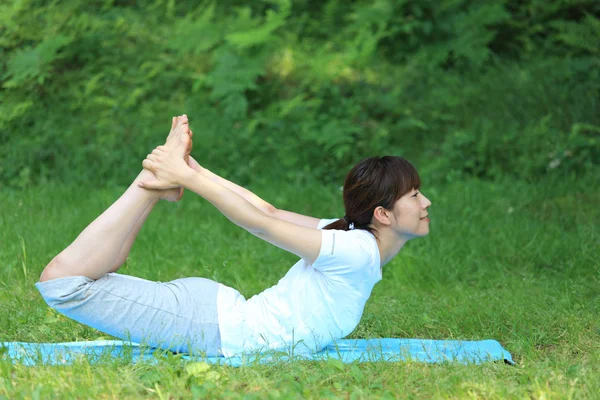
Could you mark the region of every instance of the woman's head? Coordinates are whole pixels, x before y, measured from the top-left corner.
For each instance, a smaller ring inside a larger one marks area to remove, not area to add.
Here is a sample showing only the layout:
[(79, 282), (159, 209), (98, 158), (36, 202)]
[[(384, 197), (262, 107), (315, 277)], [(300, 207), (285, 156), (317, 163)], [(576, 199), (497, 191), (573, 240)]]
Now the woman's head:
[(341, 219), (329, 225), (323, 229), (334, 229), (349, 230), (349, 224), (353, 222), (355, 229), (363, 229), (374, 233), (380, 225), (389, 225), (396, 229), (400, 229), (399, 233), (404, 233), (409, 236), (413, 233), (413, 237), (422, 236), (428, 233), (428, 226), (425, 228), (422, 224), (428, 225), (428, 221), (420, 218), (428, 214), (425, 210), (431, 203), (418, 192), (421, 183), (420, 178), (414, 166), (404, 158), (393, 156), (367, 158), (355, 165), (346, 176), (343, 189), (343, 198), (347, 220)]

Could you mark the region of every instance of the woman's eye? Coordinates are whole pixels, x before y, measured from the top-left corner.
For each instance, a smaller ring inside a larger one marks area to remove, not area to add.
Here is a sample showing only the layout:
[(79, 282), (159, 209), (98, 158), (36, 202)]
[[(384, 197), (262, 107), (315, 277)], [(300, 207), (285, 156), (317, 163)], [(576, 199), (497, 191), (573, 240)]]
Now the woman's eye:
[(418, 191), (417, 193), (416, 193), (411, 197), (416, 197), (419, 193)]

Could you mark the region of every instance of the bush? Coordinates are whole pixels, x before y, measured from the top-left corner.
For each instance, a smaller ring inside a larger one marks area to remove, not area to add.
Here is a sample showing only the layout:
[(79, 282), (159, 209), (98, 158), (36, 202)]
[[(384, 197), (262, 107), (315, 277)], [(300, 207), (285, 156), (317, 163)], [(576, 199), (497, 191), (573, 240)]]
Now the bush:
[(458, 130), (449, 136), (443, 147), (444, 155), (444, 167), (440, 169), (449, 181), (464, 176), (475, 176), (483, 178), (500, 178), (507, 175), (524, 180), (535, 180), (547, 174), (561, 171), (568, 175), (590, 173), (594, 165), (592, 160), (598, 160), (600, 155), (598, 138), (600, 131), (600, 127), (586, 124), (574, 124), (568, 133), (552, 129), (550, 116), (523, 128), (515, 125), (505, 127), (500, 138), (495, 137), (498, 133), (498, 129), (492, 129), (492, 124), (481, 124), (476, 131), (476, 135)]
[[(582, 171), (596, 162), (594, 146), (599, 119), (597, 112), (599, 3), (585, 0), (567, 4), (558, 0), (501, 1), (482, 3), (463, 0), (438, 2), (369, 0), (346, 3), (334, 0), (318, 3), (306, 1), (208, 2), (86, 2), (75, 0), (52, 2), (12, 0), (0, 6), (0, 184), (16, 187), (56, 179), (79, 183), (94, 180), (123, 181), (130, 179), (146, 154), (163, 140), (172, 115), (188, 113), (196, 136), (194, 153), (201, 163), (245, 184), (254, 179), (270, 179), (340, 181), (349, 167), (359, 159), (376, 154), (401, 154), (423, 166), (432, 178), (446, 179), (445, 171), (491, 178), (506, 174), (535, 179), (564, 168)], [(561, 168), (546, 168), (551, 161), (538, 154), (560, 155)]]
[[(600, 96), (600, 70), (595, 68), (596, 60), (581, 60), (577, 63), (570, 60), (548, 59), (521, 66), (512, 65), (508, 68), (492, 69), (480, 77), (483, 83), (469, 91), (461, 92), (461, 103), (455, 107), (448, 105), (450, 115), (459, 116), (460, 123), (451, 125), (440, 148), (434, 148), (429, 153), (429, 159), (439, 159), (433, 172), (440, 178), (454, 179), (459, 176), (477, 176), (483, 178), (494, 179), (506, 175), (525, 180), (537, 180), (546, 175), (555, 173), (584, 174), (600, 161), (598, 143), (600, 124), (592, 109)], [(576, 121), (594, 121), (594, 123), (584, 123)], [(453, 98), (449, 95), (440, 97), (447, 99)]]

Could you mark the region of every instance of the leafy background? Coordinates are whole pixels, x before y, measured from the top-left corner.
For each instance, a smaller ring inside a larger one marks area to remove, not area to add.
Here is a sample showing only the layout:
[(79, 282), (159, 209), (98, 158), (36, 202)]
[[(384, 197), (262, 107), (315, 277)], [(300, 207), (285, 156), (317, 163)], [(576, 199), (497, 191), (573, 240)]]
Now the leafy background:
[(506, 177), (535, 181), (552, 174), (573, 177), (590, 172), (600, 160), (600, 3), (594, 0), (500, 0), (484, 2), (462, 0), (264, 1), (80, 1), (7, 0), (0, 5), (0, 186), (23, 187), (46, 182), (121, 184), (132, 178), (146, 154), (163, 141), (173, 115), (188, 113), (195, 136), (194, 156), (204, 165), (242, 184), (280, 180), (301, 184), (308, 181), (340, 182), (349, 168), (360, 159), (377, 154), (402, 155), (415, 163), (429, 181), (449, 181), (469, 176), (490, 179)]

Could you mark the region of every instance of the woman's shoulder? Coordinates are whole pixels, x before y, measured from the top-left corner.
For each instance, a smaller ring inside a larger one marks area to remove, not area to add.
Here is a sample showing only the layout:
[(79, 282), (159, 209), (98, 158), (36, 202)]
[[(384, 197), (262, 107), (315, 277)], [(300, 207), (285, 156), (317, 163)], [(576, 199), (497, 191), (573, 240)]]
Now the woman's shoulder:
[(377, 241), (374, 235), (370, 232), (366, 230), (362, 229), (355, 229), (347, 231), (337, 231), (342, 233), (342, 240), (346, 241), (348, 245), (361, 251), (369, 253), (372, 257), (376, 253), (378, 253), (378, 248)]
[(322, 241), (320, 255), (313, 265), (317, 268), (320, 265), (341, 265), (361, 267), (366, 265), (375, 264), (378, 259), (378, 249), (376, 241), (374, 237), (370, 232), (357, 229), (348, 231), (340, 230), (322, 230)]
[(339, 220), (338, 218), (332, 218), (334, 219), (328, 218), (326, 219), (320, 219), (318, 224), (317, 229), (322, 229), (326, 226), (330, 224)]

